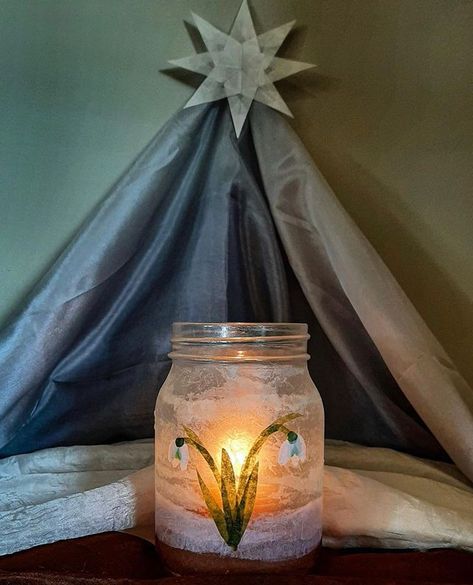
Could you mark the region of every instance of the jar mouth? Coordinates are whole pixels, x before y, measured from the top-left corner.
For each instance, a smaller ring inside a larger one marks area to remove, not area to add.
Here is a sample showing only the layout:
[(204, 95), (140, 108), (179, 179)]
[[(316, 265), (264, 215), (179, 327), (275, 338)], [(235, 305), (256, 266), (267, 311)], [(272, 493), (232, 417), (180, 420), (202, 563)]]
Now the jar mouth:
[(174, 359), (185, 359), (205, 361), (222, 361), (233, 362), (256, 361), (280, 361), (307, 360), (306, 345), (309, 337), (307, 324), (301, 323), (274, 323), (266, 322), (254, 323), (240, 322), (218, 323), (177, 322), (173, 324), (172, 333), (172, 351), (169, 355)]
[(242, 322), (215, 323), (179, 322), (174, 322), (172, 329), (172, 336), (171, 341), (206, 342), (230, 343), (235, 342), (251, 342), (258, 338), (264, 340), (289, 339), (309, 339), (307, 324), (302, 323)]

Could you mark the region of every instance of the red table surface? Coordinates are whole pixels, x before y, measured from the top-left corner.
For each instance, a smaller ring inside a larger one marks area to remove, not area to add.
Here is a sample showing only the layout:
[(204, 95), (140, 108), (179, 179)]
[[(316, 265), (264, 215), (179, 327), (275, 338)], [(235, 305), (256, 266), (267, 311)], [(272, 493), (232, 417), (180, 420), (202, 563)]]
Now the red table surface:
[(99, 585), (161, 582), (161, 585), (239, 585), (357, 585), (361, 584), (398, 585), (413, 583), (473, 584), (473, 554), (452, 550), (439, 550), (423, 552), (406, 551), (401, 552), (322, 549), (320, 558), (311, 575), (253, 575), (237, 576), (167, 577), (152, 544), (136, 537), (119, 533), (107, 533), (98, 535), (47, 545), (0, 558), (0, 584), (24, 585), (28, 583), (40, 585), (48, 583), (59, 585)]

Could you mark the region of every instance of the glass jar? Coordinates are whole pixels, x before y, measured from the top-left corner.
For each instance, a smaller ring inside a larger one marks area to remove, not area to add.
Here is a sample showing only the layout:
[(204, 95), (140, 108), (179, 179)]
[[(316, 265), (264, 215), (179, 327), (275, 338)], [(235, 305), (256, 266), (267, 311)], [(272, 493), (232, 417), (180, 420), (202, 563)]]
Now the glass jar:
[(310, 569), (321, 541), (324, 419), (322, 402), (307, 370), (307, 325), (290, 323), (177, 323), (173, 325), (172, 348), (172, 368), (158, 395), (155, 414), (155, 432), (156, 547), (168, 569), (175, 574), (204, 573), (287, 572)]

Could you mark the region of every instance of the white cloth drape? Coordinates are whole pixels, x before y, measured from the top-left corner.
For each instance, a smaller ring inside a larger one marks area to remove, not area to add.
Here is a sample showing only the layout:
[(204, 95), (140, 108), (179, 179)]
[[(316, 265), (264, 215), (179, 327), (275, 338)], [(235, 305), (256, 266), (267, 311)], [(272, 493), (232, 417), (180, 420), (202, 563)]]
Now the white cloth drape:
[[(7, 554), (41, 544), (112, 530), (131, 530), (149, 539), (153, 539), (154, 503), (153, 442), (149, 440), (101, 446), (55, 448), (24, 455), (14, 456), (0, 461), (0, 554)], [(473, 551), (473, 488), (466, 478), (452, 465), (419, 459), (387, 449), (369, 448), (342, 442), (328, 441), (326, 447), (324, 485), (324, 543), (330, 547), (370, 546), (393, 548), (420, 548), (455, 547)]]

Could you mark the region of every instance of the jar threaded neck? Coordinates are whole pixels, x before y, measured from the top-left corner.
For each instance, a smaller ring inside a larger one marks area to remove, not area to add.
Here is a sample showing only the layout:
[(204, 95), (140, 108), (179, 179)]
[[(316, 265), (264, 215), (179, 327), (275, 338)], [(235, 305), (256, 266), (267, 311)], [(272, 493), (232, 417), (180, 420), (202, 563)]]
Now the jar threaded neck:
[(309, 337), (306, 324), (298, 323), (174, 323), (172, 333), (172, 351), (169, 355), (172, 359), (208, 361), (239, 362), (305, 361), (309, 359), (306, 349)]

